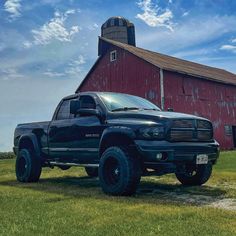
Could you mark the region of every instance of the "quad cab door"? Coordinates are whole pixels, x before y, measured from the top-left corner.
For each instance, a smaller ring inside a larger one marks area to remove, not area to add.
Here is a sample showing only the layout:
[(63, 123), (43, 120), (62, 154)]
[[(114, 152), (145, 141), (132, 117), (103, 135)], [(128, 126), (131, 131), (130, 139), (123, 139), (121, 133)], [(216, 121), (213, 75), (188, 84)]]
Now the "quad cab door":
[[(55, 119), (51, 124), (49, 130), (49, 146), (50, 156), (61, 161), (66, 162), (79, 163), (83, 164), (88, 163), (98, 163), (99, 148), (99, 144), (100, 138), (104, 129), (104, 125), (103, 125), (98, 117), (94, 115), (78, 115), (70, 114), (70, 102), (72, 100), (66, 100), (62, 102)], [(79, 97), (79, 108), (84, 109), (99, 109), (103, 112), (100, 106), (96, 102), (92, 96), (88, 95), (83, 95)]]

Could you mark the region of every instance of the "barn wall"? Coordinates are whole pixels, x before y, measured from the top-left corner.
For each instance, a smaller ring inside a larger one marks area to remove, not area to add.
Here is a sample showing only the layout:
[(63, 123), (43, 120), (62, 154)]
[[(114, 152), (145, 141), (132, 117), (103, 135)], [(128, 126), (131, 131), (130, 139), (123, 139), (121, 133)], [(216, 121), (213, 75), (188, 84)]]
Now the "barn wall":
[[(236, 86), (226, 85), (197, 78), (173, 72), (164, 71), (164, 82), (165, 104), (165, 109), (172, 108), (176, 111), (192, 114), (208, 118), (213, 122), (215, 137), (223, 149), (233, 149), (233, 135), (225, 132), (225, 125), (229, 125), (229, 127), (236, 126)], [(160, 93), (160, 74), (158, 68), (143, 60), (119, 48), (112, 46), (107, 54), (104, 55), (85, 81), (79, 91), (107, 91), (120, 92), (132, 94), (147, 98), (154, 103), (160, 106), (161, 102)], [(116, 49), (117, 51), (117, 60), (110, 63), (110, 56), (109, 52)]]
[(225, 85), (220, 83), (209, 81), (202, 79), (193, 77), (186, 75), (182, 75), (177, 73), (164, 71), (164, 76), (165, 98), (165, 108), (169, 107), (174, 108), (175, 111), (193, 114), (204, 117), (210, 119), (213, 123), (215, 136), (217, 140), (224, 149), (229, 149), (233, 148), (233, 138), (232, 134), (225, 132), (225, 126), (236, 126), (236, 86)]
[(160, 96), (159, 69), (146, 62), (139, 58), (134, 56), (128, 52), (116, 47), (112, 47), (110, 51), (117, 49), (117, 60), (110, 63), (110, 54), (108, 53), (103, 56), (93, 72), (91, 72), (88, 78), (84, 82), (82, 87), (79, 91), (107, 91), (127, 93), (144, 97), (157, 104), (160, 104)]

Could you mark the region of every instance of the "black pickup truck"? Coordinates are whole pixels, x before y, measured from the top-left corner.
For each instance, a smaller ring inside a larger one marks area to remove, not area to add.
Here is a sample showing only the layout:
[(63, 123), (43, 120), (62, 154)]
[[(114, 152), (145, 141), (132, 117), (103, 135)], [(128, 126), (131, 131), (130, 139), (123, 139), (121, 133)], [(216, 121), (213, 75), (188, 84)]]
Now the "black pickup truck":
[(63, 98), (56, 109), (51, 122), (19, 124), (15, 130), (14, 139), (14, 151), (17, 156), (16, 163), (16, 176), (18, 181), (25, 182), (35, 182), (39, 180), (42, 167), (52, 167), (56, 166), (65, 171), (72, 166), (83, 166), (90, 177), (99, 177), (101, 187), (105, 193), (113, 195), (130, 195), (135, 193), (142, 175), (159, 175), (174, 173), (179, 181), (185, 185), (202, 185), (210, 178), (213, 164), (215, 164), (219, 155), (219, 144), (214, 140), (212, 124), (209, 120), (196, 116), (160, 110), (157, 106), (142, 98), (126, 94), (106, 92), (84, 92)]

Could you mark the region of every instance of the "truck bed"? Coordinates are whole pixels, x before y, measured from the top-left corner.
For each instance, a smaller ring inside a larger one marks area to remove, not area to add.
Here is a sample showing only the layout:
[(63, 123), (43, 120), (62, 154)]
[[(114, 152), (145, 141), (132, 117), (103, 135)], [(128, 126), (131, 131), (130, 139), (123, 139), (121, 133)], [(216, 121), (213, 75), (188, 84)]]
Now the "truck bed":
[(48, 129), (50, 122), (51, 121), (46, 121), (42, 122), (36, 122), (28, 123), (18, 124), (15, 130), (14, 137), (14, 147), (18, 147), (18, 143), (21, 136), (23, 135), (32, 134), (36, 134), (36, 137), (40, 140), (38, 140), (40, 145), (43, 147), (46, 147), (48, 143), (47, 136)]

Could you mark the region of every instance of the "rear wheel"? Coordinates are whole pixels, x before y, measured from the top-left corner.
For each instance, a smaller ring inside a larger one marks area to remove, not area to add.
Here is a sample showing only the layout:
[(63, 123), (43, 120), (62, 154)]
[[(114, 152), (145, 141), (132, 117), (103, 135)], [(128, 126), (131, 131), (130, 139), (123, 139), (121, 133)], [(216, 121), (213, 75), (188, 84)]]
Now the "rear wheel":
[(36, 182), (39, 180), (41, 173), (42, 168), (41, 163), (39, 158), (35, 156), (34, 152), (30, 149), (21, 149), (18, 154), (17, 156), (15, 168), (16, 176), (18, 181), (23, 182)]
[(184, 173), (176, 173), (176, 176), (179, 181), (184, 185), (193, 186), (201, 185), (207, 182), (211, 175), (212, 171), (212, 163), (208, 163), (208, 164), (194, 166), (194, 165), (187, 165)]
[(96, 167), (85, 167), (85, 170), (88, 176), (91, 177), (98, 177), (98, 168)]
[(108, 147), (102, 155), (99, 166), (99, 177), (101, 186), (103, 190), (106, 194), (115, 195), (131, 195), (135, 193), (141, 177), (141, 171), (140, 164), (139, 160), (132, 155), (126, 148), (116, 147)]

